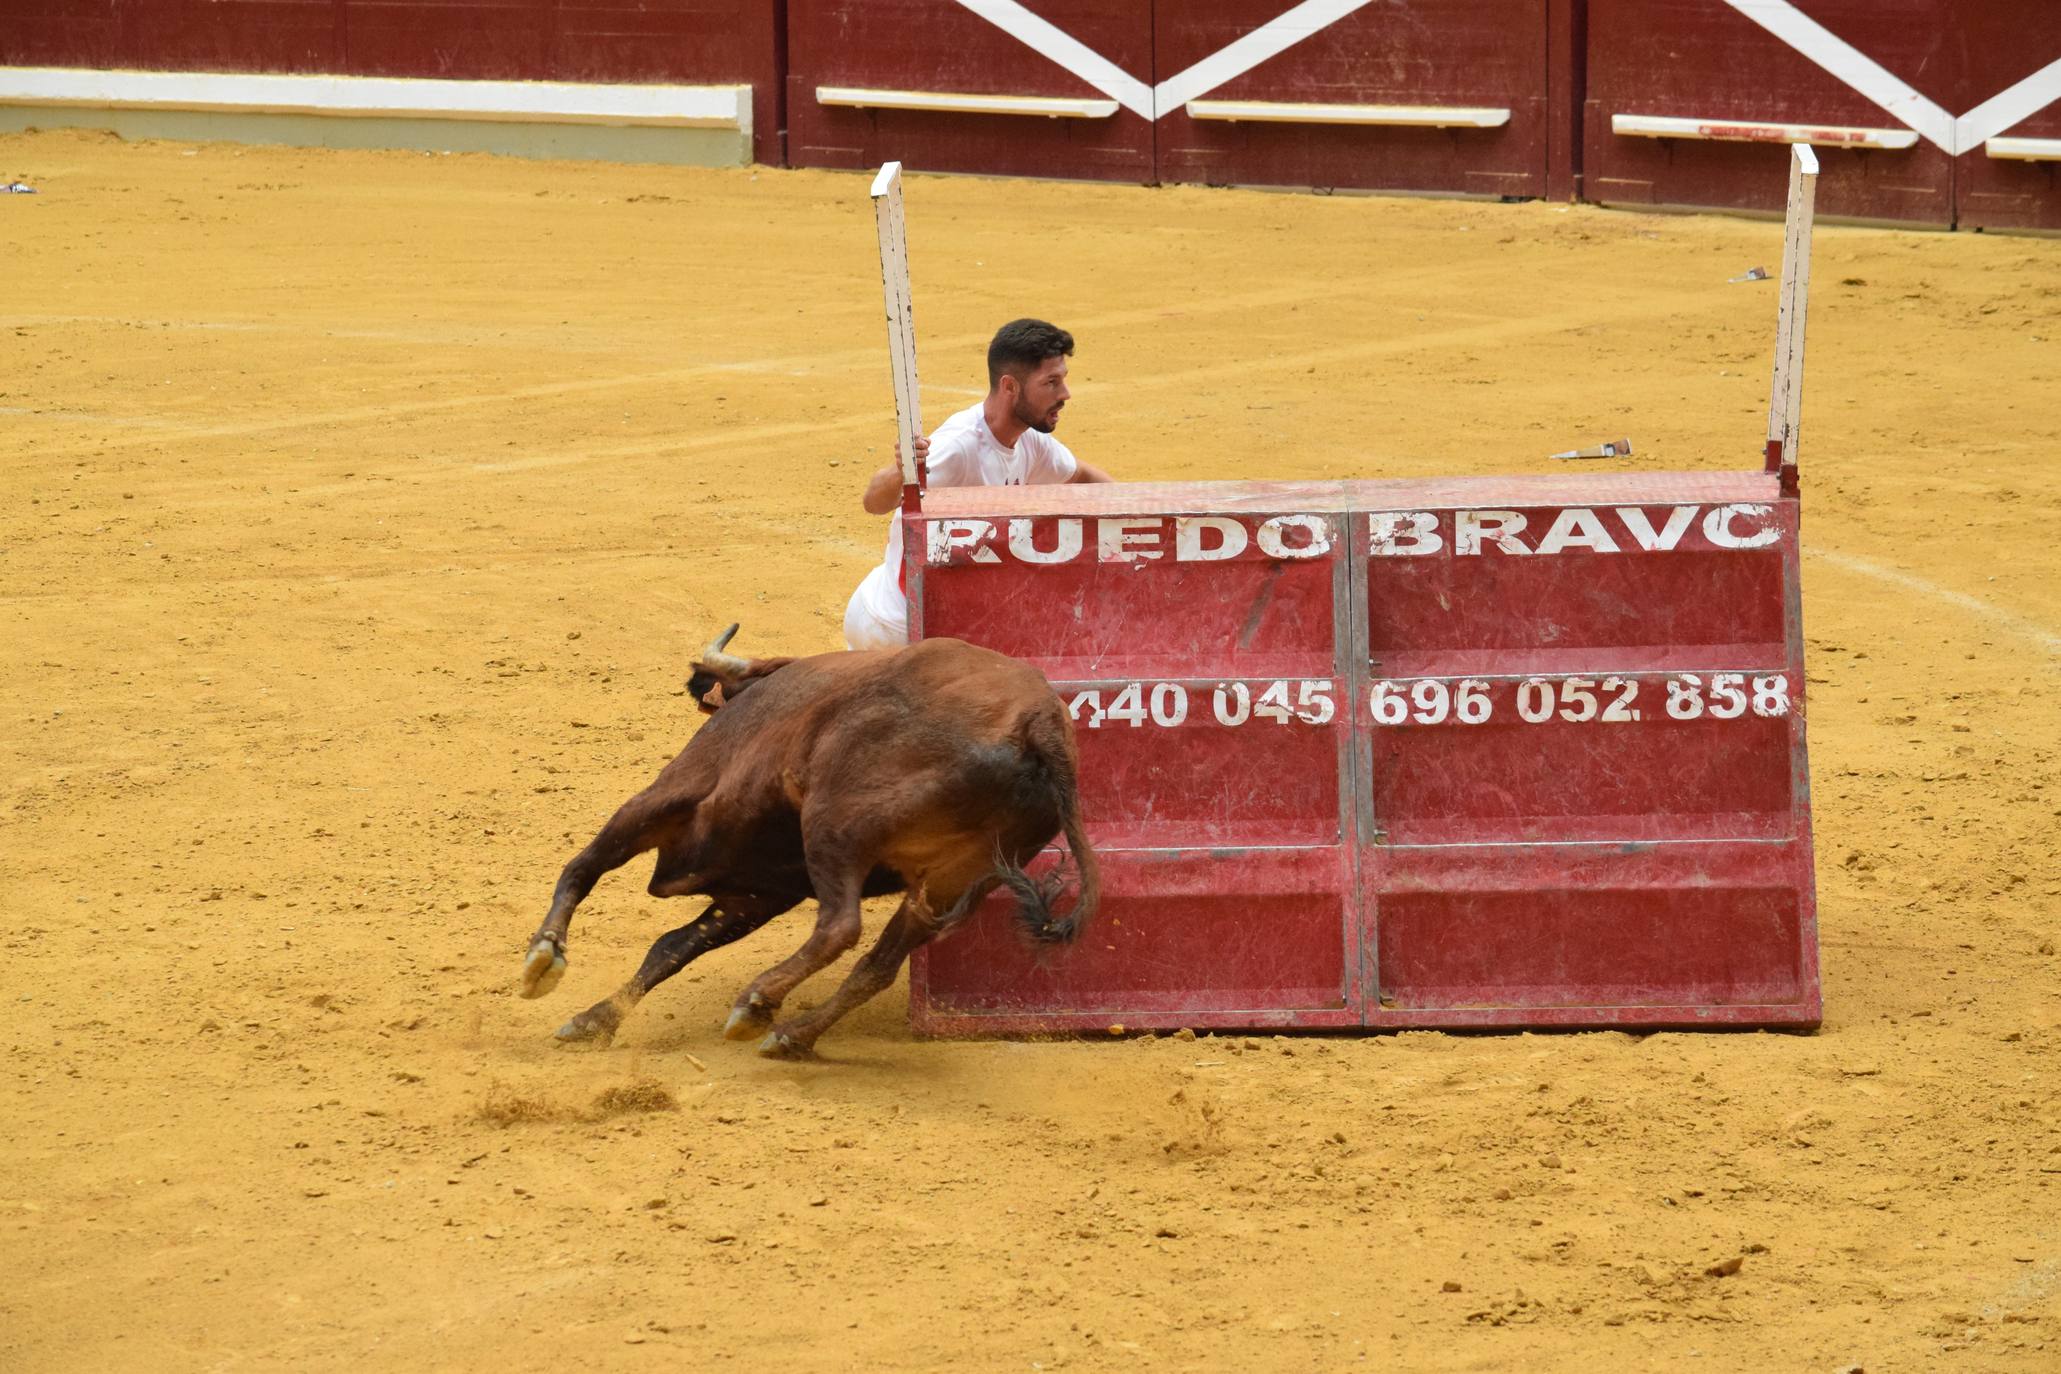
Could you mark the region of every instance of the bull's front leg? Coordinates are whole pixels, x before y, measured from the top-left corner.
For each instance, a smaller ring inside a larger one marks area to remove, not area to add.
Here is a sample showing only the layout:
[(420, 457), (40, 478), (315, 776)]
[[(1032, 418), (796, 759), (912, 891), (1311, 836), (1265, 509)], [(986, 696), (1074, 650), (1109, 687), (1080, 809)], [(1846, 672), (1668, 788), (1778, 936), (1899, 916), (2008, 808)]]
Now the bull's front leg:
[(860, 896), (863, 879), (871, 865), (850, 865), (833, 874), (822, 873), (813, 862), (809, 868), (819, 901), (818, 920), (810, 936), (795, 954), (764, 972), (740, 994), (725, 1024), (725, 1038), (740, 1040), (762, 1035), (771, 1025), (782, 1002), (795, 987), (855, 946), (862, 931)]
[(564, 953), (573, 903), (556, 902), (534, 936), (525, 956), (521, 977), (520, 993), (523, 997), (532, 999), (544, 996), (556, 988), (569, 964)]
[(667, 800), (648, 789), (624, 804), (586, 847), (565, 866), (556, 885), (548, 915), (533, 936), (524, 959), (520, 989), (525, 998), (541, 997), (557, 987), (567, 966), (565, 951), (571, 915), (603, 876), (652, 846), (650, 835), (653, 824), (669, 813)]
[(588, 1043), (602, 1049), (611, 1043), (623, 1019), (649, 992), (703, 954), (748, 935), (787, 907), (771, 900), (713, 900), (697, 919), (660, 937), (652, 946), (634, 976), (612, 995), (570, 1019), (554, 1035), (560, 1044)]

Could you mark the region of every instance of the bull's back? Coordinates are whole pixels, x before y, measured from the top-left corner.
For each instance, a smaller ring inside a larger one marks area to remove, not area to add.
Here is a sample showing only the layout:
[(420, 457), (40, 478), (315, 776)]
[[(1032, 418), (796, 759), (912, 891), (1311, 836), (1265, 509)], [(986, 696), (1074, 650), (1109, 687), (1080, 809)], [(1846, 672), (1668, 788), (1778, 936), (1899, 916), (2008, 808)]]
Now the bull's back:
[(907, 708), (933, 727), (960, 729), (975, 737), (1013, 730), (1026, 711), (1064, 712), (1047, 680), (1034, 668), (997, 652), (954, 639), (924, 639), (905, 649), (833, 653), (797, 659), (755, 686), (751, 692), (712, 717), (703, 736), (727, 726), (726, 735), (765, 741), (755, 747), (782, 750), (800, 740), (810, 740), (856, 715), (889, 707)]
[(934, 704), (940, 716), (955, 719), (978, 734), (1014, 734), (1025, 715), (1049, 712), (1064, 720), (1064, 709), (1046, 678), (1034, 667), (994, 651), (954, 639), (942, 638), (921, 641), (903, 652), (890, 669), (900, 677), (903, 689), (917, 698)]
[(858, 777), (948, 764), (998, 781), (1021, 760), (1025, 735), (1033, 722), (1042, 747), (1073, 757), (1071, 724), (1052, 687), (1036, 669), (1002, 654), (954, 639), (922, 640), (906, 649), (835, 653), (795, 659), (713, 714), (660, 778), (701, 791), (764, 793), (786, 790), (788, 779), (824, 781), (826, 767), (846, 784)]
[(1038, 670), (999, 653), (955, 640), (939, 639), (912, 645), (892, 666), (886, 695), (901, 729), (878, 732), (873, 738), (898, 752), (895, 757), (876, 756), (879, 768), (921, 772), (944, 815), (981, 830), (1013, 816), (1036, 827), (1048, 819), (1057, 824), (1054, 806), (1060, 794), (1071, 793), (1076, 762), (1070, 721), (1054, 690)]

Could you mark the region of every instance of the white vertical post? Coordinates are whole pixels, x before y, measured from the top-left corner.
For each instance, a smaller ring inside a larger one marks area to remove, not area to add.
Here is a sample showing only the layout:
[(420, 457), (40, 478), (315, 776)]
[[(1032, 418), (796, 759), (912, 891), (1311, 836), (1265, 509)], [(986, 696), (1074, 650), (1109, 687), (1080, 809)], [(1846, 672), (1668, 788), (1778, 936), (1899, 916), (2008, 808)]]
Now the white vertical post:
[(914, 439), (922, 431), (913, 328), (910, 276), (908, 267), (899, 162), (884, 163), (873, 182), (870, 193), (875, 210), (892, 375), (897, 411), (899, 456), (904, 479), (903, 509), (920, 509), (922, 475), (914, 452)]
[(1767, 431), (1767, 471), (1783, 471), (1785, 489), (1793, 489), (1800, 434), (1800, 411), (1812, 234), (1818, 161), (1811, 146), (1795, 143), (1792, 148), (1774, 366)]

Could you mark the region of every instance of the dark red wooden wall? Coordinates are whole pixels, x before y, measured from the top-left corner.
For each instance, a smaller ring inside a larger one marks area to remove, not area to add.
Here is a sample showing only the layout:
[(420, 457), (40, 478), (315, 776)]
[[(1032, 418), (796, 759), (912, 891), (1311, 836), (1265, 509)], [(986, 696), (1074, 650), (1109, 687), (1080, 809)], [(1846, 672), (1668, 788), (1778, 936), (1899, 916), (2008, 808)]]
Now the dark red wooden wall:
[(753, 85), (754, 154), (760, 162), (783, 163), (778, 71), (784, 58), (784, 0), (0, 0), (0, 65), (447, 78), (452, 79)]
[[(1956, 112), (1970, 110), (2061, 57), (2061, 3), (2004, 4), (1988, 1), (1955, 6), (1954, 33), (1958, 79), (1953, 107)], [(2030, 227), (2061, 231), (2061, 162), (2000, 161), (1986, 157), (1979, 148), (1962, 154), (1956, 164), (1956, 218), (1961, 227)], [(2008, 136), (2061, 141), (2061, 101), (2036, 112), (2008, 130)]]
[[(1621, 204), (1655, 203), (1761, 209), (1780, 203), (1786, 188), (1787, 149), (1778, 145), (1641, 137), (1613, 133), (1613, 114), (1900, 129), (1901, 122), (1731, 7), (1711, 0), (1589, 0), (1590, 42), (1585, 105), (1585, 189), (1589, 199)], [(1947, 224), (1953, 215), (1953, 157), (1920, 137), (1915, 147), (1896, 149), (1817, 148), (1821, 166), (1817, 205), (1820, 214)], [(1940, 0), (1807, 0), (1803, 11), (1840, 36), (1872, 33), (1867, 54), (1916, 86), (1920, 93), (1950, 106), (1955, 86), (1952, 26), (1939, 21)], [(1900, 11), (1874, 24), (1869, 11)]]
[[(951, 0), (789, 0), (788, 153), (794, 165), (861, 169), (894, 159), (928, 170), (1013, 175), (1036, 175), (1154, 182), (1153, 126), (1127, 109), (1100, 119), (850, 109), (820, 104), (816, 92), (823, 86), (968, 95), (1025, 95), (1103, 98), (1095, 88)], [(1039, 0), (1030, 8), (1126, 71), (1140, 76), (1152, 70), (1152, 6), (1148, 0)]]
[[(1492, 107), (1511, 111), (1507, 125), (1488, 129), (1232, 122), (1191, 118), (1181, 107), (1162, 112), (1158, 125), (1160, 176), (1168, 181), (1453, 191), (1513, 197), (1539, 197), (1547, 194), (1547, 0), (1412, 0), (1405, 15), (1392, 6), (1369, 5), (1347, 15), (1252, 69), (1206, 92), (1209, 99), (1378, 106)], [(1285, 9), (1277, 0), (1216, 0), (1210, 5), (1156, 5), (1154, 51), (1160, 79), (1191, 69)]]
[[(755, 154), (764, 163), (857, 168), (896, 158), (914, 168), (1001, 174), (1421, 191), (1778, 210), (1786, 187), (1786, 152), (1771, 144), (1634, 137), (1613, 132), (1613, 114), (1895, 128), (1902, 122), (1726, 0), (1377, 0), (1321, 24), (1203, 90), (1205, 98), (1296, 103), (1478, 105), (1510, 110), (1506, 124), (1488, 129), (1261, 123), (1192, 119), (1180, 89), (1155, 104), (1152, 93), (1294, 9), (1293, 0), (1026, 0), (1023, 8), (1080, 46), (1063, 61), (1050, 41), (988, 20), (955, 0), (0, 0), (0, 64), (619, 82), (749, 83), (754, 90)], [(1981, 145), (1988, 134), (2061, 140), (2061, 102), (2045, 106), (2037, 75), (2061, 58), (2061, 0), (1790, 0), (1781, 10), (1877, 63), (1941, 113), (1947, 133), (1904, 149), (1821, 148), (1820, 210), (1827, 214), (1970, 227), (2061, 228), (2061, 163), (1994, 160)], [(821, 85), (962, 94), (1102, 96), (1077, 70), (1081, 49), (1102, 58), (1133, 90), (1128, 107), (1096, 119), (839, 108), (817, 101)], [(2016, 86), (2024, 109), (2007, 127), (1956, 131), (1955, 121)]]

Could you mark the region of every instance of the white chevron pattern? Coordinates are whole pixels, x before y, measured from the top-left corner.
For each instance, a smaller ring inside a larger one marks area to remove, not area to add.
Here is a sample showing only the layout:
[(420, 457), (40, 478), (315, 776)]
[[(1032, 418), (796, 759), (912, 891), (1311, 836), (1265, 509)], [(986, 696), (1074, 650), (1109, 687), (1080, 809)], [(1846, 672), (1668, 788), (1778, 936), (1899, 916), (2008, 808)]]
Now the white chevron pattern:
[(1977, 150), (1985, 142), (2061, 98), (2061, 57), (1957, 118), (1924, 96), (1850, 44), (1797, 10), (1789, 0), (1724, 0), (1731, 6), (1831, 75), (1951, 155)]
[(1154, 121), (1248, 71), (1367, 4), (1370, 0), (1306, 0), (1157, 86), (1146, 85), (1076, 39), (1013, 0), (955, 0), (961, 5), (1142, 117)]
[[(1370, 0), (1303, 0), (1267, 23), (1157, 85), (1148, 85), (1015, 0), (954, 0), (962, 6), (1143, 118), (1155, 121), (1236, 78), (1359, 9)], [(2061, 98), (2061, 57), (1958, 117), (1925, 97), (1873, 59), (1797, 9), (1790, 0), (1722, 0), (1726, 4), (1952, 156), (1975, 149)]]

